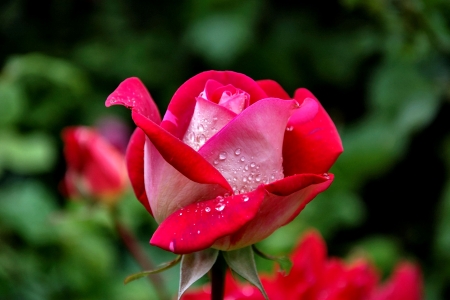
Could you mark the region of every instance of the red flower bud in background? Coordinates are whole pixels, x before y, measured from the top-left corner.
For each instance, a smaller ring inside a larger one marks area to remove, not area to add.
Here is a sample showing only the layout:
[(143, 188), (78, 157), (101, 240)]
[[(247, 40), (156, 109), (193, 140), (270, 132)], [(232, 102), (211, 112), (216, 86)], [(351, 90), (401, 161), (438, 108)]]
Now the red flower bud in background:
[(99, 134), (95, 129), (86, 127), (78, 126), (65, 128), (62, 133), (62, 138), (64, 142), (64, 154), (67, 166), (67, 170), (63, 182), (63, 189), (66, 195), (70, 197), (91, 197), (101, 201), (111, 203), (116, 201), (124, 190), (128, 181), (124, 155)]
[[(327, 258), (326, 244), (318, 233), (314, 231), (310, 231), (304, 236), (291, 257), (293, 266), (289, 275), (285, 276), (279, 272), (271, 276), (265, 275), (261, 276), (262, 282), (270, 300), (418, 300), (423, 299), (423, 284), (419, 267), (409, 262), (403, 262), (399, 263), (390, 278), (384, 284), (379, 284), (380, 277), (377, 270), (368, 260), (360, 258), (349, 264), (338, 258)], [(264, 300), (263, 296), (257, 288), (247, 283), (239, 283), (232, 279), (231, 272), (228, 272), (225, 287), (225, 299), (241, 299)], [(210, 287), (207, 285), (196, 290), (188, 291), (183, 295), (182, 300), (209, 299), (210, 295)]]

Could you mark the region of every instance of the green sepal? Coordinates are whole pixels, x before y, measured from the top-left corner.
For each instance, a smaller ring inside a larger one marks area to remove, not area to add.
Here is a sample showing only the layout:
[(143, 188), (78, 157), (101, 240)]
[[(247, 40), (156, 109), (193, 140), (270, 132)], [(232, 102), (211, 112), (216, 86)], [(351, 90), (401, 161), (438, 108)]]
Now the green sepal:
[(161, 272), (166, 270), (174, 266), (181, 260), (182, 256), (178, 255), (175, 259), (162, 265), (156, 269), (139, 272), (131, 275), (125, 278), (124, 283), (125, 284), (126, 284), (137, 279), (153, 274)]
[(278, 257), (266, 254), (257, 249), (255, 245), (252, 245), (253, 250), (256, 254), (265, 259), (275, 261), (279, 266), (283, 275), (286, 276), (288, 275), (293, 265), (292, 261), (287, 257), (286, 256), (282, 256)]
[(180, 299), (184, 292), (195, 282), (208, 272), (212, 267), (216, 261), (219, 253), (219, 251), (215, 249), (210, 248), (204, 250), (188, 254), (183, 255), (182, 260), (181, 258), (180, 277), (178, 299)]
[(256, 268), (256, 264), (254, 258), (254, 253), (252, 248), (253, 247), (249, 246), (247, 247), (231, 251), (222, 251), (223, 255), (229, 267), (236, 273), (248, 281), (259, 289), (265, 298), (268, 300), (268, 297), (261, 282)]

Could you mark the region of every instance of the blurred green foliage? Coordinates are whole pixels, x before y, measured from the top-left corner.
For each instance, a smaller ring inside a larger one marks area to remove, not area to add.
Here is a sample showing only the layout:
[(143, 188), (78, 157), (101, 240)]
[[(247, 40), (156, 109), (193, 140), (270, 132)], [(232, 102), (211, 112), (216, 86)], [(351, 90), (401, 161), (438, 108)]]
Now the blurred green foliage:
[[(448, 299), (450, 295), (450, 129), (448, 122), (450, 115), (450, 4), (447, 0), (395, 0), (389, 1), (344, 0), (325, 4), (312, 2), (215, 0), (161, 1), (78, 0), (56, 1), (6, 0), (0, 6), (0, 299), (149, 299), (155, 296), (155, 289), (144, 279), (123, 286), (123, 278), (141, 269), (120, 242), (107, 210), (101, 206), (67, 201), (59, 192), (58, 186), (65, 168), (62, 156), (61, 129), (69, 125), (95, 125), (103, 116), (114, 115), (133, 127), (128, 110), (118, 107), (104, 108), (105, 99), (123, 79), (134, 75), (142, 79), (163, 113), (177, 87), (198, 72), (210, 69), (228, 69), (244, 73), (255, 79), (269, 78), (278, 81), (291, 95), (299, 86), (307, 87), (318, 97), (337, 125), (343, 141), (345, 151), (331, 171), (337, 176), (331, 188), (311, 202), (294, 222), (282, 228), (260, 244), (261, 250), (273, 254), (287, 254), (295, 244), (295, 238), (310, 226), (319, 229), (327, 241), (330, 254), (351, 257), (364, 254), (371, 257), (385, 277), (400, 258), (410, 259), (419, 263), (424, 273), (427, 299)], [(155, 264), (173, 259), (171, 254), (147, 245), (156, 224), (129, 192), (120, 204), (120, 217), (133, 230)], [(163, 274), (168, 290), (174, 295), (177, 289), (177, 268)], [(272, 265), (258, 259), (258, 268), (269, 271)]]

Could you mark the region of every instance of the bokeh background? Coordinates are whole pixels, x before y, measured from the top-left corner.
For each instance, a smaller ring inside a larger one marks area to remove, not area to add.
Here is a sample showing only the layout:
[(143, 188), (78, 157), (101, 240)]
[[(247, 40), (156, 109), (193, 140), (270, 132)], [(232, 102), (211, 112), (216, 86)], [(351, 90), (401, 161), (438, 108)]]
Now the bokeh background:
[[(134, 127), (128, 110), (122, 107), (105, 108), (104, 100), (126, 77), (136, 76), (142, 79), (163, 113), (175, 91), (183, 82), (201, 71), (213, 69), (239, 71), (255, 79), (275, 79), (291, 94), (299, 87), (306, 87), (316, 95), (337, 125), (345, 150), (332, 170), (336, 178), (331, 188), (311, 202), (294, 222), (278, 231), (259, 245), (266, 253), (287, 255), (305, 229), (316, 227), (327, 241), (330, 254), (350, 259), (361, 254), (371, 258), (384, 277), (388, 276), (396, 262), (405, 259), (417, 262), (422, 268), (427, 299), (450, 299), (450, 2), (446, 0), (343, 0), (339, 1), (211, 0), (168, 1), (108, 0), (2, 0), (0, 4), (0, 299), (156, 299), (154, 289), (145, 278), (124, 286), (122, 279), (140, 269), (121, 242), (106, 210), (102, 206), (67, 200), (60, 192), (59, 185), (65, 170), (60, 131), (68, 125), (85, 125), (112, 129), (110, 121), (126, 126), (120, 132), (127, 137)], [(154, 263), (159, 264), (172, 259), (173, 255), (147, 245), (156, 224), (128, 189), (119, 205), (121, 218), (133, 231)], [(163, 273), (167, 288), (173, 295), (177, 292), (178, 268)], [(260, 271), (271, 270), (271, 263), (257, 259)]]

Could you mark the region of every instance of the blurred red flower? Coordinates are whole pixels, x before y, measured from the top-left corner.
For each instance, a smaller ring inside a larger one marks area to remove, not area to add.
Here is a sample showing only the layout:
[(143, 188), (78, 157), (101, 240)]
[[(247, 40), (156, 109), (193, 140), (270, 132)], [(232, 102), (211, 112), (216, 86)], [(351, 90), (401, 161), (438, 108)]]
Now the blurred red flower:
[[(420, 270), (418, 266), (409, 262), (400, 262), (396, 267), (391, 277), (384, 283), (380, 284), (380, 278), (377, 270), (368, 260), (360, 258), (349, 264), (338, 258), (327, 257), (326, 245), (319, 233), (315, 231), (309, 231), (304, 236), (291, 257), (293, 266), (289, 275), (285, 276), (279, 272), (272, 276), (262, 275), (262, 282), (270, 300), (363, 300), (418, 300), (422, 299), (423, 284)], [(257, 288), (247, 283), (236, 282), (228, 271), (225, 286), (225, 300), (237, 299), (244, 299), (263, 300), (264, 298)], [(210, 286), (206, 286), (186, 292), (181, 300), (210, 299)]]
[(64, 142), (64, 154), (67, 166), (66, 174), (62, 183), (62, 189), (64, 194), (69, 197), (91, 197), (101, 201), (110, 202), (115, 202), (119, 197), (126, 186), (128, 181), (124, 155), (99, 134), (95, 129), (87, 127), (80, 126), (65, 128), (62, 132), (62, 138)]

